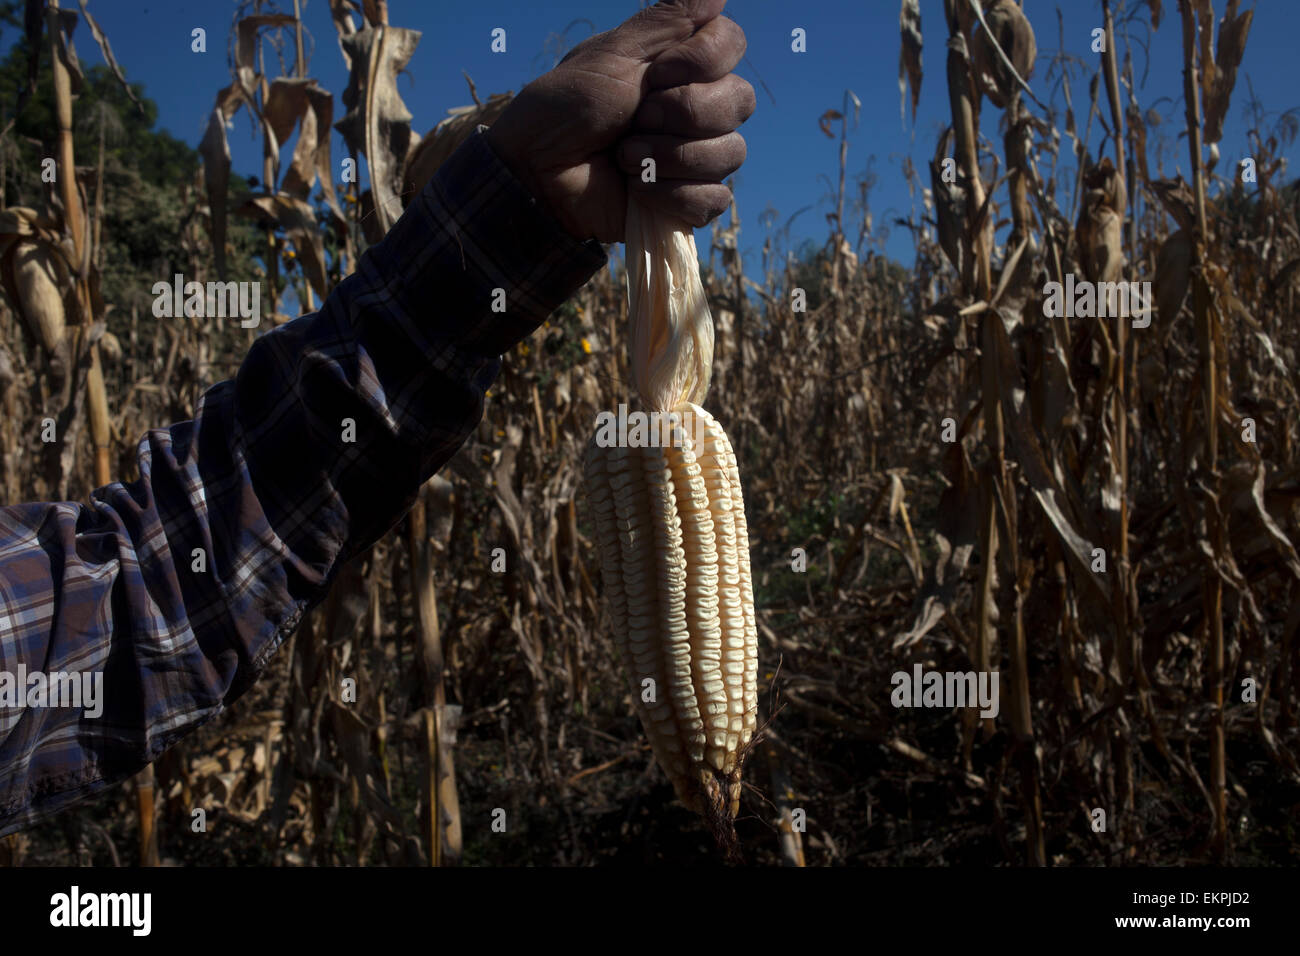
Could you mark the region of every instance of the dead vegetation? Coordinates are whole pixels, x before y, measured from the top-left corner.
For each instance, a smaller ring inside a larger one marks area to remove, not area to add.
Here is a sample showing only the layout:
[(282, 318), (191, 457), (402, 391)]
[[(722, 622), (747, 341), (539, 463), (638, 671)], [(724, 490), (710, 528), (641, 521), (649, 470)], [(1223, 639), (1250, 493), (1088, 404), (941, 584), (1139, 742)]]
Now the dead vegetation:
[[(743, 270), (738, 212), (714, 226), (704, 278), (718, 329), (711, 409), (727, 421), (745, 480), (759, 622), (762, 737), (737, 826), (750, 862), (828, 864), (1294, 864), (1300, 839), (1297, 686), (1300, 669), (1300, 454), (1297, 391), (1300, 204), (1279, 158), (1296, 136), (1295, 113), (1269, 117), (1252, 97), (1249, 143), (1219, 144), (1253, 15), (1230, 0), (1218, 21), (1209, 1), (1101, 3), (1107, 52), (1087, 60), (1039, 57), (1034, 25), (1011, 0), (945, 0), (928, 79), (945, 87), (952, 115), (927, 171), (904, 170), (925, 216), (897, 223), (914, 237), (915, 259), (904, 269), (878, 255), (864, 208), (859, 235), (847, 235), (845, 177), (850, 100), (821, 118), (826, 136), (840, 123), (840, 184), (826, 247), (799, 261), (770, 229), (756, 274)], [(597, 566), (580, 485), (581, 450), (597, 412), (616, 406), (628, 380), (625, 289), (606, 269), (508, 357), (481, 426), (400, 527), (340, 574), (329, 596), (237, 708), (169, 753), (157, 767), (160, 857), (181, 863), (344, 864), (716, 864), (708, 833), (680, 805), (648, 753), (601, 619)], [(0, 317), (3, 486), (8, 501), (83, 493), (103, 480), (78, 450), (93, 446), (116, 478), (131, 479), (135, 436), (191, 410), (201, 388), (247, 348), (248, 335), (219, 320), (124, 318), (98, 299), (83, 187), (0, 213), (8, 306)], [(293, 74), (269, 79), (260, 35), (293, 39), (295, 18), (253, 10), (237, 24), (232, 85), (218, 94), (193, 207), (191, 278), (222, 275), (228, 162), (222, 119), (248, 108), (266, 131), (265, 192), (236, 209), (262, 226), (271, 302), (293, 283), (300, 303), (319, 301), (464, 135), (499, 112), (509, 96), (476, 99), (420, 141), (392, 81), (419, 38), (388, 26), (385, 3), (330, 2), (352, 76), (340, 129), (377, 186), (357, 197), (328, 176), (332, 97), (303, 74), (300, 38)], [(155, 851), (123, 789), (10, 840), (0, 851), (21, 862), (107, 862)], [(890, 707), (891, 673), (925, 669), (1000, 671), (1002, 714)], [(1153, 283), (1151, 315), (1097, 319), (1047, 315), (1044, 287), (1067, 279)], [(1150, 27), (1152, 43), (1178, 44), (1186, 63), (1185, 110), (1160, 116), (1140, 101), (1128, 32)], [(922, 83), (922, 28), (917, 0), (902, 0), (900, 87)], [(1152, 153), (1157, 121), (1182, 127), (1185, 156)], [(57, 408), (60, 444), (48, 453), (38, 423)], [(979, 115), (996, 115), (1001, 144), (981, 138)], [(282, 177), (278, 150), (298, 128), (298, 144)], [(194, 807), (208, 810), (207, 835), (189, 833)], [(342, 678), (356, 679), (356, 703), (341, 700)], [(805, 549), (807, 572), (792, 571), (793, 549)], [(505, 549), (507, 572), (492, 571), (494, 548)], [(1252, 158), (1255, 181), (1243, 182), (1240, 155)], [(790, 827), (794, 809), (806, 812), (806, 834)]]

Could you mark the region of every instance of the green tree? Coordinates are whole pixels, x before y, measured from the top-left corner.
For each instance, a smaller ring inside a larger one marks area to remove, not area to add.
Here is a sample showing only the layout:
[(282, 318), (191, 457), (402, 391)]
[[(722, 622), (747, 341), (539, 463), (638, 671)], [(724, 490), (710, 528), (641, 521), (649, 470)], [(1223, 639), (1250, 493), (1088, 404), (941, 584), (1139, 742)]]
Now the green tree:
[[(134, 104), (108, 68), (96, 65), (85, 70), (84, 85), (74, 104), (74, 148), (79, 171), (86, 171), (87, 199), (93, 212), (102, 133), (103, 163), (103, 221), (99, 224), (101, 287), (106, 305), (111, 306), (109, 329), (119, 330), (134, 304), (148, 314), (154, 282), (169, 281), (176, 271), (196, 278), (212, 278), (210, 241), (205, 225), (201, 230), (203, 249), (185, 241), (186, 225), (206, 213), (198, 151), (156, 126), (158, 110), (138, 83), (131, 86), (141, 106)], [(49, 206), (48, 185), (41, 181), (41, 160), (54, 155), (57, 134), (48, 42), (41, 42), (38, 85), (17, 118), (11, 114), (27, 78), (27, 41), (22, 35), (0, 62), (0, 130), (13, 118), (13, 126), (0, 143), (0, 161), (3, 165), (3, 205), (42, 208)], [(258, 237), (251, 225), (232, 217), (228, 237), (231, 280), (257, 279), (253, 253)], [(16, 3), (0, 3), (0, 36), (8, 37), (22, 26)], [(251, 192), (243, 178), (231, 177), (230, 203), (240, 203)]]

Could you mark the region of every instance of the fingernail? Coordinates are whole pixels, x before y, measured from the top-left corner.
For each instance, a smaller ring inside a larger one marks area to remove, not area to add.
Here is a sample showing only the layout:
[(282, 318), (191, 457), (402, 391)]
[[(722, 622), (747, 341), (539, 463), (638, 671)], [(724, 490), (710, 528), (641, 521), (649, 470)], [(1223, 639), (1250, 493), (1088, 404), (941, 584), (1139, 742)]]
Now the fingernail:
[(657, 130), (662, 127), (664, 120), (663, 106), (659, 103), (652, 100), (644, 103), (641, 108), (639, 125), (644, 128)]

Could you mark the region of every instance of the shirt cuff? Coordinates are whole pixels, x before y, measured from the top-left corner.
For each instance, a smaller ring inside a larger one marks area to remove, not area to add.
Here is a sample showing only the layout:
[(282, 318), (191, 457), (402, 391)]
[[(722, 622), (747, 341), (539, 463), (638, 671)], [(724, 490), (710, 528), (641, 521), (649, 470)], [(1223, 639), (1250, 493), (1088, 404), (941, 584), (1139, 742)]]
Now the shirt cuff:
[[(500, 159), (483, 134), (488, 127), (480, 126), (442, 165), (383, 242), (401, 257), (409, 242), (422, 246), (422, 261), (407, 292), (411, 302), (438, 303), (438, 314), (456, 318), (456, 328), (432, 330), (439, 338), (461, 350), (488, 356), (502, 355), (529, 335), (608, 261), (599, 241), (575, 239), (543, 208)], [(418, 276), (443, 277), (460, 273), (462, 281), (425, 288)], [(421, 236), (414, 230), (426, 230), (430, 235)]]

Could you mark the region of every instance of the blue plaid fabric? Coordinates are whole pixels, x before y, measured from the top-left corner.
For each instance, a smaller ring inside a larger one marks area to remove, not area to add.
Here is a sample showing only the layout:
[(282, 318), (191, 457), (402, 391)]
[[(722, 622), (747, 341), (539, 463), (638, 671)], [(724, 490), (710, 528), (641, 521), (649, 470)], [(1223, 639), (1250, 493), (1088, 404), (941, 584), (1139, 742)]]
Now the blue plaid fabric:
[[(258, 337), (235, 377), (206, 391), (192, 420), (149, 432), (138, 445), (139, 481), (97, 489), (86, 503), (29, 503), (0, 509), (0, 836), (127, 778), (232, 703), (255, 681), (283, 640), (323, 596), (340, 564), (378, 539), (406, 513), (420, 485), (450, 458), (481, 419), (485, 391), (500, 370), (500, 356), (528, 335), (607, 260), (599, 243), (571, 238), (535, 201), (496, 156), (479, 129), (443, 166), (380, 244), (370, 249), (319, 310)], [(93, 718), (82, 708), (5, 703), (5, 674), (12, 685), (20, 671), (103, 675), (102, 713)], [(491, 311), (494, 289), (505, 289), (507, 312)], [(195, 571), (194, 549), (202, 549), (207, 570)], [(355, 441), (345, 441), (345, 419), (355, 422)]]

